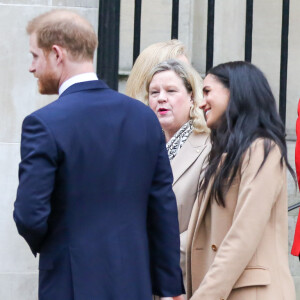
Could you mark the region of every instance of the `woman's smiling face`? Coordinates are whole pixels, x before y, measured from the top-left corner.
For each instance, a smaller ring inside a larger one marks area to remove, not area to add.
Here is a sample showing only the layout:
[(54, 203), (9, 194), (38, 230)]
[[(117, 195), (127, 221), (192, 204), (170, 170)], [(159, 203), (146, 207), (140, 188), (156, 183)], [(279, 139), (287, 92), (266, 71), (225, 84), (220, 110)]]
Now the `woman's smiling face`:
[(221, 119), (227, 108), (229, 101), (230, 97), (230, 93), (229, 89), (220, 82), (216, 76), (209, 74), (205, 78), (203, 84), (203, 101), (200, 105), (200, 107), (204, 112), (205, 117), (208, 127), (212, 129), (217, 128), (219, 124)]

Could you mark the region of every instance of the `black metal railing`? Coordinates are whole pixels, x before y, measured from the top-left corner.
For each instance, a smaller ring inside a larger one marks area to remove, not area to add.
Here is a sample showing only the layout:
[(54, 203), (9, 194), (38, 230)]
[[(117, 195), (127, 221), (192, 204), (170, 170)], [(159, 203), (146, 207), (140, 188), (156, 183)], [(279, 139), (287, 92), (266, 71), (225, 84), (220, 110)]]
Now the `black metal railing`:
[(287, 78), (288, 56), (288, 46), (289, 24), (289, 15), (290, 1), (288, 0), (283, 0), (282, 11), (282, 20), (281, 43), (281, 52), (280, 75), (280, 81), (279, 104), (279, 113), (284, 124), (286, 124), (286, 104), (287, 82)]
[(119, 43), (120, 21), (120, 0), (101, 0), (99, 7), (99, 13), (98, 36), (99, 44), (97, 54), (97, 75), (102, 79), (113, 89), (118, 90), (118, 80), (119, 58)]
[[(97, 73), (99, 77), (106, 81), (109, 86), (114, 89), (118, 89), (119, 50), (120, 0), (101, 0), (99, 7), (99, 43), (97, 67)], [(280, 80), (279, 103), (279, 113), (285, 125), (286, 119), (286, 104), (287, 82), (288, 50), (289, 16), (290, 0), (282, 0), (282, 20), (281, 43)], [(214, 57), (214, 35), (215, 13), (215, 0), (208, 0), (207, 18), (206, 64), (206, 70), (210, 69), (213, 65)], [(253, 0), (246, 0), (246, 17), (245, 40), (245, 60), (251, 62), (252, 56), (252, 42), (253, 20)], [(135, 0), (134, 25), (133, 64), (140, 52), (142, 0)], [(172, 0), (172, 13), (171, 38), (178, 38), (179, 18), (179, 0)]]
[(142, 4), (142, 0), (135, 0), (135, 4), (134, 21), (134, 35), (133, 54), (133, 65), (140, 52), (140, 45), (141, 27), (141, 14)]
[(179, 0), (173, 0), (172, 5), (172, 18), (171, 39), (178, 39), (178, 35), (179, 21)]
[(288, 211), (290, 211), (295, 209), (299, 207), (300, 207), (300, 202), (297, 203), (288, 207)]
[(214, 46), (214, 25), (215, 5), (215, 0), (208, 0), (207, 22), (207, 32), (206, 51), (206, 71), (207, 71), (213, 66)]
[(245, 39), (245, 61), (251, 62), (252, 58), (252, 42), (253, 22), (253, 0), (247, 0), (246, 5), (246, 20)]

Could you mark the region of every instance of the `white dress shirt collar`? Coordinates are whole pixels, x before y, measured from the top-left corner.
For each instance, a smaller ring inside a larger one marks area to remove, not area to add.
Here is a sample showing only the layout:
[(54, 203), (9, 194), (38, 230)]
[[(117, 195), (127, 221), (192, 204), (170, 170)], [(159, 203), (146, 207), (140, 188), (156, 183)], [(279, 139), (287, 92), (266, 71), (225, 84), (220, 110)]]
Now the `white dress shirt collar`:
[(90, 81), (98, 80), (96, 73), (92, 72), (88, 73), (84, 73), (77, 75), (74, 76), (65, 81), (59, 88), (59, 96), (68, 88), (72, 85), (76, 83)]

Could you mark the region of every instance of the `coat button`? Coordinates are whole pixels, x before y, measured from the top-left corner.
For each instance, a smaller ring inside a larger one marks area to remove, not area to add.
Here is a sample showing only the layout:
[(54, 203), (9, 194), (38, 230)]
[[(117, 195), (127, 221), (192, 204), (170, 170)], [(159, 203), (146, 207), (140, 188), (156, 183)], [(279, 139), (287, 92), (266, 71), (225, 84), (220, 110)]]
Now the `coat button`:
[[(213, 244), (211, 247), (213, 251), (217, 251), (217, 246)], [(221, 298), (221, 300), (222, 300), (222, 299)]]

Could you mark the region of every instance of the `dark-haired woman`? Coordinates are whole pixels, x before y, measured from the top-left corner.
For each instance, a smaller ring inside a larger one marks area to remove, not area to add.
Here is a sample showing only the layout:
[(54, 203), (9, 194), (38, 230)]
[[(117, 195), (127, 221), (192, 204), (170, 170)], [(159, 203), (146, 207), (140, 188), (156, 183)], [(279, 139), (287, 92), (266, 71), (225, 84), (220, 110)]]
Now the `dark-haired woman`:
[(201, 107), (205, 113), (207, 124), (211, 131), (212, 148), (206, 170), (200, 185), (199, 204), (194, 206), (188, 232), (187, 261), (187, 294), (193, 300), (295, 300), (295, 289), (288, 265), (288, 250), (287, 199), (286, 168), (294, 175), (288, 162), (284, 127), (276, 110), (276, 104), (268, 83), (261, 71), (250, 63), (242, 62), (231, 62), (216, 66), (209, 71), (204, 81), (204, 101)]

